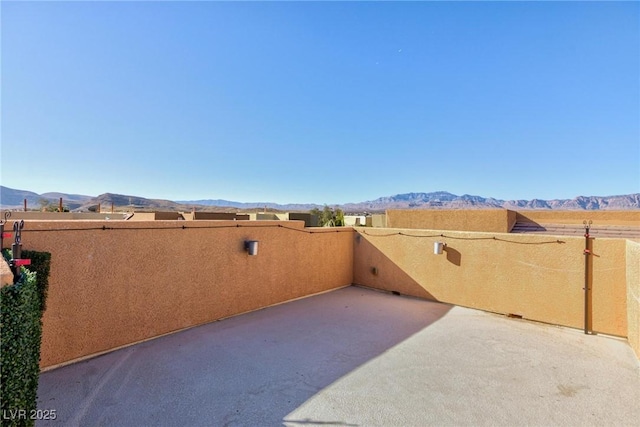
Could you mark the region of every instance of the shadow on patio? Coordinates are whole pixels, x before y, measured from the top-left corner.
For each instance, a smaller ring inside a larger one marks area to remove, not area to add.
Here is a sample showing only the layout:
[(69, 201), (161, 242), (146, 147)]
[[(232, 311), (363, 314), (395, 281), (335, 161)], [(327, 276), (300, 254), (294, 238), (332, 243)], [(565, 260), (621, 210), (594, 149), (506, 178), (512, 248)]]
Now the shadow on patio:
[[(92, 359), (44, 373), (40, 376), (38, 408), (57, 409), (57, 420), (42, 425), (273, 425), (281, 425), (286, 416), (327, 386), (437, 321), (451, 309), (449, 305), (393, 296), (357, 287), (348, 287), (342, 289), (208, 324), (126, 348)], [(293, 424), (311, 424), (352, 425), (337, 417), (320, 421), (288, 419)]]
[(40, 380), (38, 409), (57, 409), (58, 420), (38, 425), (61, 425), (276, 426), (334, 425), (338, 426), (513, 425), (633, 425), (640, 416), (640, 365), (626, 341), (604, 336), (585, 335), (576, 330), (508, 318), (486, 312), (378, 292), (352, 286), (179, 332), (42, 374)]

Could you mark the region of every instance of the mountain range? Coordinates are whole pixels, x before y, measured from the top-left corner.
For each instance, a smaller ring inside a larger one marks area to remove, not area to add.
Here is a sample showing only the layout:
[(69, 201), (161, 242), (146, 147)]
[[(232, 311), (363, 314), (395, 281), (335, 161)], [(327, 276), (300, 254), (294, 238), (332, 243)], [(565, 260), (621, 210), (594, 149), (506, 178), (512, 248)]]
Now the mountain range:
[[(374, 200), (355, 203), (348, 203), (337, 206), (348, 212), (358, 213), (367, 212), (381, 212), (387, 209), (488, 209), (492, 208), (523, 209), (595, 210), (631, 210), (640, 209), (640, 193), (610, 196), (579, 196), (573, 199), (534, 200), (504, 200), (465, 194), (460, 196), (444, 191), (426, 193), (406, 193), (383, 197)], [(0, 209), (21, 209), (26, 198), (29, 209), (36, 209), (47, 203), (58, 205), (59, 197), (63, 197), (63, 205), (74, 211), (85, 211), (99, 204), (104, 207), (115, 206), (143, 210), (178, 210), (185, 211), (194, 208), (201, 210), (233, 211), (263, 209), (286, 211), (306, 211), (323, 206), (316, 204), (279, 204), (266, 202), (245, 203), (219, 199), (186, 200), (174, 201), (108, 193), (97, 196), (92, 196), (51, 192), (42, 194), (0, 186)]]

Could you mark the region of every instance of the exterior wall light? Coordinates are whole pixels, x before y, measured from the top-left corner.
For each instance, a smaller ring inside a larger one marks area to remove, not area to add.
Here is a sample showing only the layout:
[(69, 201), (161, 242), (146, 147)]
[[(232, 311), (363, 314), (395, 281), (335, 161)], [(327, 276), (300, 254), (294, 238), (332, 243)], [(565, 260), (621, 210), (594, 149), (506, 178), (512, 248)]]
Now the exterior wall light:
[(258, 253), (258, 245), (259, 241), (251, 240), (246, 240), (244, 243), (245, 251), (247, 251), (249, 256), (256, 256)]
[(442, 242), (434, 242), (434, 254), (439, 255), (443, 254), (443, 251), (446, 246), (446, 243)]

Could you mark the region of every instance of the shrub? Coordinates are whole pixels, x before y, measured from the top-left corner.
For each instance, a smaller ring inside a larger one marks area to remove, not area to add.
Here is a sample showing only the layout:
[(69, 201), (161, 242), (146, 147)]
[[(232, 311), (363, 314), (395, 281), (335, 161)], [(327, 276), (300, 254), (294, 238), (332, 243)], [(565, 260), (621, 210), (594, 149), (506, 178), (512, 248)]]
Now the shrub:
[(40, 300), (40, 309), (43, 313), (46, 308), (46, 300), (48, 289), (48, 282), (50, 267), (51, 254), (47, 252), (42, 252), (27, 250), (22, 250), (22, 258), (31, 259), (31, 265), (25, 267), (30, 271), (36, 273), (36, 278), (38, 291), (38, 295)]
[[(42, 328), (41, 320), (46, 301), (50, 260), (50, 253), (23, 251), (23, 258), (32, 258), (32, 264), (27, 271), (23, 266), (21, 279), (15, 284), (6, 286), (0, 289), (0, 333), (2, 337), (0, 345), (0, 368), (1, 372), (0, 395), (0, 408), (2, 412), (2, 425), (17, 426), (30, 426), (35, 422), (28, 416), (37, 409), (37, 390), (39, 374), (40, 351)], [(10, 414), (21, 414), (17, 410), (22, 410), (24, 415), (14, 416)]]

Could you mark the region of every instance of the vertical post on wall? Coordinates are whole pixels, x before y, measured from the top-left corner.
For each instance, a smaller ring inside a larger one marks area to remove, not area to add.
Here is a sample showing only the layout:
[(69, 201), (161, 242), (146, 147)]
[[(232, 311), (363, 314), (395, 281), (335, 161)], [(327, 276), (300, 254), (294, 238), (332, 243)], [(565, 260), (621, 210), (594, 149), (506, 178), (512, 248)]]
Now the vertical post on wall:
[(14, 242), (12, 245), (12, 257), (9, 264), (12, 271), (14, 277), (13, 282), (15, 285), (18, 282), (21, 276), (21, 266), (28, 265), (32, 264), (30, 259), (22, 259), (21, 256), (22, 255), (21, 251), (22, 247), (21, 240), (21, 233), (24, 226), (24, 220), (14, 222), (13, 226), (14, 236)]
[(14, 236), (14, 242), (12, 245), (12, 259), (21, 259), (21, 250), (22, 246), (21, 241), (21, 232), (24, 225), (24, 220), (14, 222), (13, 226)]
[(61, 196), (59, 199), (59, 212), (63, 212), (63, 200)]
[(25, 198), (23, 202), (24, 206), (24, 212), (28, 211), (27, 210), (27, 199)]
[(590, 321), (589, 314), (589, 299), (590, 295), (589, 282), (589, 267), (591, 251), (590, 248), (590, 234), (589, 232), (592, 221), (588, 220), (583, 221), (585, 229), (585, 247), (584, 251), (585, 261), (584, 288), (584, 333), (587, 334), (589, 333), (589, 325)]

